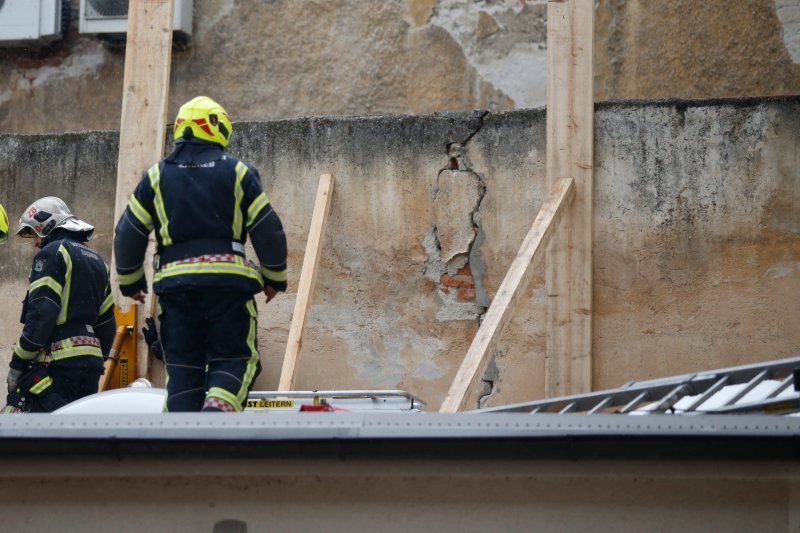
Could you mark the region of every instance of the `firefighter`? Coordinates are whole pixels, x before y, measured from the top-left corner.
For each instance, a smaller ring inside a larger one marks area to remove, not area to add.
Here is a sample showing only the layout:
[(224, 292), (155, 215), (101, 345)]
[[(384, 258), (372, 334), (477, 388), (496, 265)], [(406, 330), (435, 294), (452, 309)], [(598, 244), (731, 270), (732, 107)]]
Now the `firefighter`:
[(21, 410), (35, 412), (50, 412), (72, 401), (97, 392), (99, 379), (103, 372), (103, 361), (110, 351), (116, 328), (109, 270), (100, 255), (85, 244), (93, 235), (94, 227), (77, 218), (60, 198), (46, 197), (36, 201), (23, 212), (16, 233), (20, 237), (32, 239), (37, 249), (29, 279), (30, 283), (23, 305), (21, 321), (25, 326), (12, 355), (7, 381), (9, 393), (8, 404)]
[[(165, 411), (240, 411), (246, 403), (247, 394), (261, 368), (256, 340), (257, 314), (254, 294), (263, 291), (268, 302), (287, 286), (286, 239), (280, 220), (264, 192), (258, 172), (253, 166), (224, 153), (233, 130), (225, 109), (210, 98), (202, 96), (185, 103), (179, 110), (174, 125), (175, 150), (145, 172), (116, 227), (114, 248), (121, 293), (143, 303), (148, 287), (143, 267), (149, 232), (155, 231), (158, 259), (152, 286), (159, 299), (160, 331), (167, 376)], [(258, 265), (246, 260), (244, 247), (248, 234), (259, 261)]]

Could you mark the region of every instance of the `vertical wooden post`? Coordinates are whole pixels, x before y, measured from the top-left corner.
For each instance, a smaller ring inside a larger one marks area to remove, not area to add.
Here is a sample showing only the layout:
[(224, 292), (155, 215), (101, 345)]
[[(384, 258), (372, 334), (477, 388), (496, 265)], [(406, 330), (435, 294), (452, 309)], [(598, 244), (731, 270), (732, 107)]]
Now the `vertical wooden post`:
[(302, 346), (302, 338), (307, 316), (310, 306), (316, 278), (316, 272), (320, 257), (325, 231), (325, 224), (329, 213), (332, 196), (334, 180), (331, 174), (322, 174), (320, 178), (303, 263), (292, 320), (289, 333), (278, 389), (280, 391), (288, 391), (294, 388), (296, 361)]
[[(115, 211), (115, 221), (121, 217), (130, 196), (145, 170), (163, 157), (164, 148), (171, 58), (174, 0), (131, 0), (129, 6), (121, 120)], [(142, 378), (148, 374), (148, 348), (143, 339), (138, 344), (137, 375)], [(112, 267), (112, 284), (115, 300), (122, 308), (127, 308), (131, 301), (122, 297), (118, 289), (118, 279)], [(151, 261), (147, 260), (145, 266), (148, 279), (152, 279)], [(137, 323), (144, 324), (144, 318), (140, 315)], [(148, 306), (140, 306), (141, 313)], [(152, 256), (152, 245), (148, 257)]]
[(592, 306), (593, 156), (593, 26), (594, 0), (549, 0), (547, 25), (548, 47), (548, 73), (546, 169), (548, 188), (561, 178), (570, 177), (575, 179), (576, 197), (548, 248), (546, 260), (546, 282), (548, 301), (548, 323), (546, 369), (546, 396), (559, 396), (591, 391)]

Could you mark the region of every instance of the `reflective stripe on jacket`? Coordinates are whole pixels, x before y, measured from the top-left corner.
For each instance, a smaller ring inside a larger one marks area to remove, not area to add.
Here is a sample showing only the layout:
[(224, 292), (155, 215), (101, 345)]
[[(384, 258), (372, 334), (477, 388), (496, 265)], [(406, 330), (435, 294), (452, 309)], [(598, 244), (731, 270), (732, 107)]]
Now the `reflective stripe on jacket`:
[[(179, 142), (174, 152), (144, 173), (117, 225), (114, 246), (121, 291), (124, 295), (132, 295), (147, 287), (143, 265), (149, 232), (155, 231), (161, 261), (154, 277), (154, 291), (158, 294), (195, 288), (232, 290), (253, 293), (261, 291), (266, 283), (277, 290), (286, 290), (286, 240), (280, 220), (265, 194), (257, 171), (252, 166), (224, 153), (218, 145), (196, 140)], [(249, 235), (260, 264), (249, 263), (244, 256), (244, 245)], [(203, 258), (216, 257), (212, 261)]]
[(70, 232), (64, 232), (57, 229), (48, 238), (35, 257), (29, 279), (30, 283), (23, 305), (21, 321), (24, 325), (22, 334), (14, 349), (11, 364), (12, 368), (23, 369), (29, 363), (40, 359), (43, 354), (50, 351), (50, 346), (73, 337), (89, 338), (94, 340), (72, 347), (71, 356), (85, 355), (96, 356), (109, 353), (115, 332), (114, 303), (111, 291), (108, 268), (98, 253), (71, 236)]

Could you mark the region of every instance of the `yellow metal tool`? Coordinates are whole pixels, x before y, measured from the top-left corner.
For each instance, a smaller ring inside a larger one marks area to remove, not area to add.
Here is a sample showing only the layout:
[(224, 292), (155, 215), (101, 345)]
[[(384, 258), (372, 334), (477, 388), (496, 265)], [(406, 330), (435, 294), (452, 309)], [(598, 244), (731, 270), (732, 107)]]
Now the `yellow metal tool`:
[(115, 308), (115, 315), (117, 326), (116, 334), (109, 357), (105, 363), (105, 369), (99, 383), (99, 391), (126, 387), (137, 378), (137, 344), (138, 340), (137, 329), (137, 305), (133, 304), (126, 312), (120, 312), (119, 307)]

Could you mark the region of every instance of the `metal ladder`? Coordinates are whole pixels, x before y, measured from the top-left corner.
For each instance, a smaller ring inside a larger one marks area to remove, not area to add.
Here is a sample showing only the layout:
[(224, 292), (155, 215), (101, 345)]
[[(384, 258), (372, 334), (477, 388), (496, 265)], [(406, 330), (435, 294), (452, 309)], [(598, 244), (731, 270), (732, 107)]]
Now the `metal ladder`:
[(304, 405), (328, 405), (334, 408), (355, 412), (379, 411), (384, 412), (419, 412), (424, 410), (426, 403), (410, 393), (400, 390), (322, 390), (318, 391), (250, 391), (245, 411), (286, 412), (296, 412)]
[(509, 413), (513, 412), (530, 413), (640, 414), (707, 413), (711, 414), (744, 413), (785, 414), (800, 411), (800, 398), (793, 374), (796, 370), (800, 381), (800, 356), (771, 362), (747, 365), (646, 381), (630, 382), (619, 388), (568, 396), (469, 411), (473, 413)]

